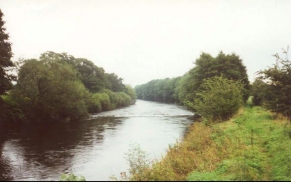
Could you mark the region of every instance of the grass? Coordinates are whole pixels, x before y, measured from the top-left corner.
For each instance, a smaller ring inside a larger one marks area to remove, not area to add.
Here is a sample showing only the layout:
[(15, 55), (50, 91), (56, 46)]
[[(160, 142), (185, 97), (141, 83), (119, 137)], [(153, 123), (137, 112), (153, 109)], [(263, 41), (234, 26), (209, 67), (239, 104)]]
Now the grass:
[(273, 114), (260, 107), (256, 107), (249, 104), (230, 120), (219, 123), (215, 123), (208, 125), (202, 122), (197, 122), (190, 127), (188, 133), (182, 142), (177, 142), (175, 145), (169, 146), (167, 153), (161, 160), (154, 161), (145, 167), (140, 167), (137, 173), (131, 173), (128, 179), (133, 180), (141, 180), (146, 181), (153, 180), (158, 181), (179, 180), (200, 181), (209, 180), (213, 181), (218, 180), (252, 180), (291, 180), (291, 125), (289, 121), (283, 117)]

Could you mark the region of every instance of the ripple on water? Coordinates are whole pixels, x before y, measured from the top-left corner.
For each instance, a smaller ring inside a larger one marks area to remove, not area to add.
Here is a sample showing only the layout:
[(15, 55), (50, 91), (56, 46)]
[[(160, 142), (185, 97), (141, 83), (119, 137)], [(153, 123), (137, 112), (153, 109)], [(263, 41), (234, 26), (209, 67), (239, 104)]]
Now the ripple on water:
[(88, 180), (109, 180), (109, 176), (114, 175), (119, 176), (121, 171), (127, 171), (129, 165), (125, 158), (125, 153), (129, 150), (133, 143), (139, 144), (142, 150), (146, 151), (152, 158), (156, 156), (159, 157), (164, 154), (169, 144), (173, 144), (182, 137), (188, 125), (193, 122), (191, 118), (193, 114), (184, 108), (173, 104), (167, 104), (142, 101), (138, 100), (135, 105), (129, 107), (92, 115), (93, 119), (84, 121), (77, 123), (68, 123), (60, 126), (38, 129), (38, 127), (24, 128), (20, 132), (8, 131), (2, 144), (2, 154), (0, 157), (0, 180), (6, 180), (5, 175), (10, 176), (15, 180), (59, 180), (61, 173), (67, 173), (72, 172), (77, 175), (83, 175)]

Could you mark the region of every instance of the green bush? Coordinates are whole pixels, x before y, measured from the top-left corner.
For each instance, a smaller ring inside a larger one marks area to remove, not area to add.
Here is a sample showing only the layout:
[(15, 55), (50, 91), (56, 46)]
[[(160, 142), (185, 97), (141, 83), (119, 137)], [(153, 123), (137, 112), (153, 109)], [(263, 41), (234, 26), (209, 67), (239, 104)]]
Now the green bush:
[(202, 85), (202, 89), (197, 94), (197, 98), (194, 102), (192, 106), (197, 112), (197, 113), (201, 115), (208, 120), (224, 120), (229, 118), (239, 110), (243, 104), (243, 94), (242, 92), (243, 86), (240, 82), (226, 79), (222, 77), (214, 77), (204, 80)]
[(107, 93), (99, 93), (100, 95), (100, 101), (102, 109), (102, 111), (107, 111), (112, 109), (110, 99)]
[(90, 103), (88, 108), (88, 112), (91, 113), (97, 113), (102, 111), (101, 102), (101, 95), (98, 93), (93, 94), (91, 96)]
[(130, 96), (123, 92), (119, 92), (117, 93), (118, 101), (118, 107), (124, 107), (130, 105), (131, 101), (132, 100)]
[(99, 112), (111, 110), (116, 108), (123, 107), (130, 105), (132, 101), (131, 97), (127, 94), (123, 92), (113, 92), (107, 89), (106, 89), (101, 92), (95, 93), (91, 95), (89, 103), (88, 112), (93, 113), (97, 113)]

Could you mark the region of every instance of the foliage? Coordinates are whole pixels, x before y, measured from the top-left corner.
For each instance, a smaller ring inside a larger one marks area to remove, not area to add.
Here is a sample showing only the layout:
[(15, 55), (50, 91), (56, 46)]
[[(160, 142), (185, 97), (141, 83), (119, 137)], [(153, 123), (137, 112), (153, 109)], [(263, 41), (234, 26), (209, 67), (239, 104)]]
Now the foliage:
[(145, 175), (144, 173), (146, 169), (150, 167), (150, 161), (147, 157), (147, 156), (146, 152), (142, 151), (139, 145), (134, 143), (127, 154), (127, 161), (129, 162), (129, 166), (130, 166), (129, 172), (132, 178), (130, 179), (137, 181), (142, 181), (146, 179), (144, 176)]
[(105, 88), (109, 88), (109, 84), (105, 76), (106, 74), (103, 68), (98, 67), (92, 62), (86, 59), (82, 58), (77, 58), (75, 62), (77, 70), (78, 70), (80, 77), (80, 79), (84, 85), (89, 91), (94, 93), (97, 92), (98, 92)]
[(252, 85), (251, 90), (251, 94), (253, 97), (253, 104), (257, 106), (259, 106), (263, 105), (265, 99), (268, 98), (270, 93), (269, 94), (268, 86), (265, 82), (259, 79), (256, 79)]
[(0, 112), (0, 123), (14, 122), (25, 121), (25, 114), (18, 108), (16, 103), (13, 100), (10, 95), (1, 95), (0, 98), (0, 110), (3, 112)]
[(15, 101), (19, 103), (22, 110), (29, 114), (31, 118), (45, 118), (57, 120), (64, 120), (77, 119), (81, 117), (85, 117), (87, 114), (87, 107), (88, 93), (84, 86), (77, 78), (77, 73), (69, 64), (56, 62), (51, 62), (45, 59), (40, 61), (34, 60), (27, 60), (21, 68), (19, 72), (19, 78), (15, 89), (13, 90), (11, 95)]
[[(246, 68), (243, 64), (241, 59), (237, 55), (233, 53), (229, 55), (225, 55), (222, 51), (215, 58), (210, 55), (206, 53), (202, 53), (199, 58), (195, 60), (195, 67), (189, 71), (188, 84), (189, 82), (190, 87), (185, 90), (188, 95), (186, 98), (189, 103), (194, 103), (194, 101), (197, 97), (196, 93), (200, 91), (202, 83), (206, 79), (211, 78), (217, 76), (222, 76), (230, 80), (239, 81), (244, 85), (243, 90), (242, 88), (243, 93), (243, 97), (245, 101), (247, 100), (249, 87), (250, 87), (246, 70)], [(181, 101), (185, 103), (185, 100)]]
[(273, 67), (264, 70), (259, 72), (260, 77), (258, 77), (267, 83), (267, 89), (264, 94), (268, 96), (269, 97), (264, 98), (265, 104), (265, 106), (269, 109), (274, 112), (281, 113), (285, 116), (291, 118), (291, 92), (290, 94), (291, 86), (291, 62), (288, 58), (288, 47), (286, 51), (283, 48), (283, 53), (286, 54), (286, 58), (284, 59), (279, 56), (279, 54), (275, 54), (276, 60), (277, 58), (276, 64), (273, 65)]
[(104, 111), (106, 111), (118, 108), (127, 106), (135, 102), (134, 101), (131, 97), (132, 95), (133, 99), (135, 94), (131, 87), (127, 87), (129, 90), (130, 88), (132, 92), (133, 91), (131, 96), (127, 94), (124, 92), (112, 92), (111, 90), (107, 89), (105, 89), (97, 93), (95, 93), (91, 94), (89, 101), (89, 105), (88, 112), (92, 113), (96, 113)]
[(174, 102), (178, 102), (177, 95), (176, 97), (175, 90), (180, 79), (180, 77), (176, 77), (176, 78), (169, 79), (171, 78), (153, 80), (145, 84), (139, 85), (136, 86), (135, 89), (137, 96), (138, 99), (148, 100), (152, 101), (167, 102), (169, 103)]
[(125, 85), (125, 93), (130, 96), (131, 99), (133, 103), (135, 102), (137, 97), (134, 89), (129, 85)]
[(87, 180), (83, 177), (85, 176), (77, 176), (71, 173), (69, 174), (62, 174), (60, 178), (60, 181), (85, 181)]
[(191, 106), (187, 104), (189, 104), (189, 100), (192, 100), (193, 95), (192, 95), (195, 91), (196, 89), (194, 84), (195, 84), (192, 80), (189, 73), (187, 73), (183, 76), (182, 76), (175, 90), (175, 94), (179, 101), (181, 103), (190, 108), (191, 108)]
[(5, 22), (3, 19), (4, 14), (2, 12), (0, 8), (0, 96), (2, 95), (3, 97), (0, 97), (0, 110), (1, 110), (0, 115), (0, 123), (5, 122), (9, 120), (13, 120), (14, 121), (13, 115), (17, 113), (14, 108), (12, 108), (9, 104), (5, 102), (5, 99), (3, 99), (4, 95), (2, 94), (6, 94), (7, 91), (12, 88), (12, 84), (11, 81), (15, 80), (15, 76), (10, 73), (9, 75), (8, 71), (10, 71), (14, 66), (13, 62), (11, 60), (12, 55), (11, 44), (9, 41), (9, 35), (10, 34), (6, 33), (6, 29), (4, 26)]
[(243, 87), (241, 83), (226, 79), (222, 77), (215, 77), (204, 80), (201, 86), (202, 90), (196, 93), (197, 97), (192, 107), (196, 110), (198, 114), (202, 115), (205, 118), (210, 121), (220, 120), (224, 120), (229, 118), (235, 114), (243, 104), (242, 94), (241, 91)]
[(108, 88), (113, 91), (116, 92), (121, 92), (125, 90), (125, 86), (122, 82), (123, 80), (122, 78), (118, 78), (118, 76), (116, 74), (112, 73), (104, 75), (106, 76), (106, 78), (109, 82), (110, 83)]
[(15, 79), (13, 75), (7, 73), (8, 69), (13, 67), (14, 65), (12, 61), (11, 60), (12, 55), (11, 44), (9, 41), (9, 37), (8, 33), (4, 32), (6, 31), (6, 28), (4, 26), (5, 21), (3, 20), (3, 16), (4, 16), (1, 10), (0, 11), (0, 95), (4, 94), (5, 92), (6, 91), (12, 88), (12, 86), (11, 81)]
[(244, 102), (248, 98), (250, 86), (247, 75), (246, 68), (243, 64), (241, 59), (235, 54), (225, 55), (222, 51), (215, 58), (210, 55), (206, 53), (202, 53), (199, 58), (195, 62), (195, 67), (193, 68), (187, 73), (181, 77), (151, 80), (145, 84), (139, 85), (135, 87), (136, 92), (139, 99), (154, 101), (167, 102), (178, 102), (183, 104), (187, 106), (191, 109), (195, 110), (193, 106), (197, 97), (197, 93), (201, 91), (202, 87), (201, 86), (204, 80), (210, 78), (217, 76), (222, 76), (227, 79), (235, 81), (239, 81), (243, 84), (242, 91)]
[(55, 62), (66, 63), (70, 65), (75, 69), (76, 69), (78, 73), (78, 77), (89, 91), (93, 93), (99, 92), (103, 89), (109, 89), (115, 92), (122, 91), (124, 91), (125, 86), (122, 82), (122, 79), (117, 76), (116, 74), (112, 73), (106, 73), (103, 68), (97, 66), (91, 61), (84, 58), (76, 58), (71, 55), (69, 55), (66, 53), (57, 53), (50, 51), (48, 51), (40, 55), (40, 60), (45, 60), (49, 62)]
[(41, 54), (39, 59), (20, 60), (19, 64), (18, 79), (15, 88), (10, 91), (7, 96), (4, 103), (1, 107), (10, 110), (3, 115), (4, 120), (14, 120), (14, 114), (17, 119), (32, 121), (44, 121), (48, 120), (61, 121), (68, 121), (86, 117), (89, 112), (100, 112), (130, 105), (134, 102), (136, 98), (134, 90), (129, 85), (125, 86), (117, 75), (105, 73), (103, 69), (96, 66), (89, 60), (82, 58), (76, 58), (66, 53), (57, 53), (50, 51)]

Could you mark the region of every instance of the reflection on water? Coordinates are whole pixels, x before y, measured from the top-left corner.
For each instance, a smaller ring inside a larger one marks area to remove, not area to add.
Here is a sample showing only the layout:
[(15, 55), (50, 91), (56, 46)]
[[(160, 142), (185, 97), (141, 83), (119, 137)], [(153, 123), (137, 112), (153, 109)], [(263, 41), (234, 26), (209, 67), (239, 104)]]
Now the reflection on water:
[(1, 153), (0, 160), (0, 180), (58, 180), (61, 174), (71, 172), (77, 175), (83, 175), (88, 180), (109, 180), (109, 176), (114, 175), (119, 176), (120, 172), (128, 170), (128, 164), (124, 156), (133, 142), (140, 144), (142, 150), (145, 150), (151, 158), (156, 158), (164, 154), (169, 144), (173, 144), (178, 139), (182, 137), (185, 130), (192, 121), (191, 117), (193, 114), (182, 107), (178, 105), (157, 103), (138, 100), (135, 105), (125, 108), (93, 115), (93, 119), (74, 123), (43, 126), (23, 126), (17, 131), (13, 130), (2, 132), (0, 139), (0, 149)]

